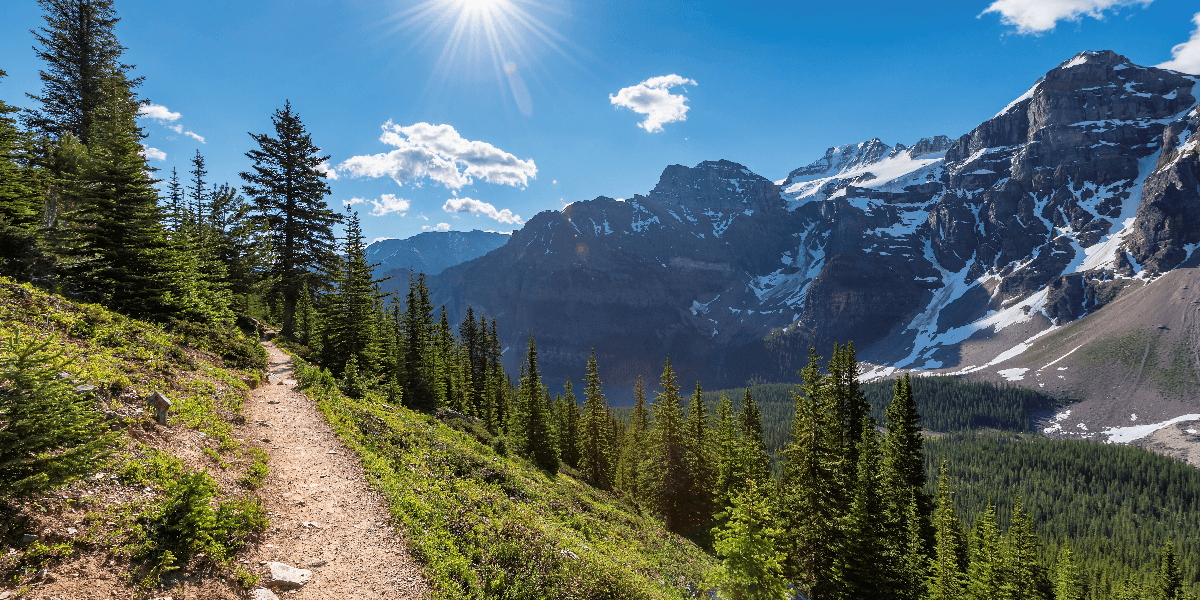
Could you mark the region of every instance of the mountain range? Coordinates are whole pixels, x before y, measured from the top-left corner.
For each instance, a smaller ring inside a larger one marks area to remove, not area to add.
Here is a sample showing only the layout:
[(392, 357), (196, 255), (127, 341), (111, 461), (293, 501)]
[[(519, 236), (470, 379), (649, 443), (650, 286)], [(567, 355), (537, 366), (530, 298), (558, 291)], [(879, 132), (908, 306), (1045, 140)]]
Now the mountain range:
[[(626, 199), (600, 197), (537, 214), (502, 247), (446, 269), (429, 280), (433, 298), (458, 319), (470, 305), (508, 324), (501, 337), (507, 347), (521, 348), (532, 331), (547, 377), (578, 377), (594, 347), (605, 383), (628, 386), (640, 375), (655, 381), (668, 354), (682, 381), (700, 380), (707, 389), (756, 381), (793, 381), (812, 347), (826, 357), (834, 344), (852, 339), (870, 378), (912, 370), (1031, 385), (1066, 397), (1108, 398), (1078, 433), (1125, 416), (1111, 399), (1134, 398), (1164, 415), (1188, 409), (1200, 388), (1200, 332), (1196, 325), (1197, 246), (1200, 240), (1200, 145), (1195, 76), (1136, 64), (1111, 51), (1082, 52), (1057, 66), (987, 121), (957, 138), (936, 135), (907, 146), (874, 140), (830, 148), (823, 157), (773, 182), (727, 159), (665, 168), (654, 190)], [(1073, 415), (1092, 414), (1081, 404)], [(1063, 421), (1056, 433), (1078, 424)]]

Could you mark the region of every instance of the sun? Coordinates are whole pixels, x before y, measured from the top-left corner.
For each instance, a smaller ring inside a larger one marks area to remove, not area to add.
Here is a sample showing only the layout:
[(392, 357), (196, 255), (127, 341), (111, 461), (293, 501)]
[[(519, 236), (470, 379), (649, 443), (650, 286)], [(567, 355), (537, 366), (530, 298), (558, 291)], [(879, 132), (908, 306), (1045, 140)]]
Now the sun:
[(412, 34), (412, 46), (436, 47), (441, 42), (434, 67), (434, 78), (471, 77), (491, 73), (501, 87), (511, 91), (513, 99), (522, 113), (529, 115), (533, 106), (523, 77), (532, 73), (539, 56), (548, 53), (556, 53), (575, 63), (564, 49), (571, 46), (570, 42), (541, 19), (540, 15), (567, 14), (565, 0), (424, 0), (391, 18), (396, 24), (391, 31)]

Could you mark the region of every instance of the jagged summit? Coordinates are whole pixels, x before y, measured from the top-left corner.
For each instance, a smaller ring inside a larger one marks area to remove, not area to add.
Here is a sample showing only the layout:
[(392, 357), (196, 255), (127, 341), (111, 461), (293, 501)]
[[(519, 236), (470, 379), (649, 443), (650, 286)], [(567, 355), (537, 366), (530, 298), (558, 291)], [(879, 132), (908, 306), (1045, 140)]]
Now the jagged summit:
[(857, 144), (850, 144), (829, 148), (823, 157), (807, 166), (793, 170), (785, 179), (779, 182), (789, 202), (789, 208), (794, 209), (804, 203), (843, 195), (848, 187), (854, 186), (898, 193), (911, 185), (920, 185), (940, 178), (943, 155), (955, 142), (946, 136), (936, 136), (922, 139), (910, 147), (900, 144), (889, 146), (877, 138)]
[(703, 161), (693, 168), (673, 164), (665, 168), (657, 185), (646, 197), (652, 200), (702, 210), (730, 210), (737, 209), (770, 210), (782, 207), (778, 191), (770, 180), (754, 173), (742, 165), (728, 160)]

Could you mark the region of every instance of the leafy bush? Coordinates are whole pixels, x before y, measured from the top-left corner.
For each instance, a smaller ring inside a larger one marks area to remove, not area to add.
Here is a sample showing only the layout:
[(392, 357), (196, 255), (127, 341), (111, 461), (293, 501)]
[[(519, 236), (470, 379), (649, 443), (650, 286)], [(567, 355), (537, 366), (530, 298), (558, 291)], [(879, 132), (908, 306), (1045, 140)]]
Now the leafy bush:
[(166, 497), (156, 510), (143, 516), (146, 522), (147, 540), (139, 554), (148, 559), (152, 565), (165, 566), (178, 559), (185, 559), (194, 553), (203, 552), (217, 562), (222, 562), (239, 549), (250, 534), (264, 530), (268, 524), (265, 510), (257, 497), (251, 496), (217, 503), (216, 508), (212, 507), (217, 491), (216, 484), (206, 472), (181, 472), (177, 477), (162, 481)]
[(268, 364), (268, 356), (264, 348), (255, 340), (251, 339), (235, 328), (231, 327), (223, 327), (187, 321), (174, 321), (173, 326), (174, 333), (183, 338), (184, 342), (189, 346), (215, 353), (221, 356), (227, 367), (255, 371), (264, 371)]
[(118, 436), (103, 426), (103, 417), (92, 400), (76, 392), (68, 380), (57, 375), (72, 368), (73, 360), (64, 357), (62, 350), (49, 351), (53, 339), (22, 341), (19, 334), (14, 334), (0, 345), (0, 496), (28, 495), (62, 485), (86, 475), (107, 459)]

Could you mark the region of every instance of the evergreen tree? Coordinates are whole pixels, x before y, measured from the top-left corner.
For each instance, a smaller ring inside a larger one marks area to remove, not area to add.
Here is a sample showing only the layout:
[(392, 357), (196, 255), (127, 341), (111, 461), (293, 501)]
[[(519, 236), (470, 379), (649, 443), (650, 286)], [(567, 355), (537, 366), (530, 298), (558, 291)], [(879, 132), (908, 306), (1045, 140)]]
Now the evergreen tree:
[[(341, 276), (336, 292), (329, 296), (324, 325), (327, 339), (322, 348), (322, 364), (336, 375), (341, 375), (346, 364), (351, 358), (355, 359), (358, 373), (368, 376), (378, 372), (381, 355), (376, 329), (378, 322), (376, 309), (379, 298), (376, 287), (377, 281), (372, 279), (372, 266), (366, 263), (364, 244), (357, 214), (351, 213), (346, 230), (346, 239), (343, 249)], [(301, 291), (305, 290), (307, 282), (301, 278)]]
[(742, 436), (734, 419), (732, 403), (726, 395), (722, 394), (718, 399), (716, 431), (716, 457), (717, 474), (714, 493), (717, 508), (721, 510), (729, 508), (736, 493), (745, 486), (746, 478)]
[(92, 117), (91, 146), (85, 147), (73, 141), (73, 133), (63, 140), (65, 150), (79, 156), (80, 169), (62, 179), (62, 195), (70, 209), (62, 215), (65, 223), (58, 231), (55, 240), (63, 271), (71, 292), (85, 299), (106, 304), (133, 317), (160, 319), (177, 316), (196, 321), (228, 320), (228, 299), (200, 285), (196, 266), (168, 245), (161, 222), (157, 194), (140, 149), (141, 133), (135, 122), (137, 104), (123, 81), (113, 78), (106, 83), (109, 102), (99, 107)]
[(786, 600), (789, 596), (782, 566), (785, 554), (777, 549), (777, 539), (781, 531), (774, 527), (768, 496), (761, 493), (753, 479), (747, 479), (742, 489), (733, 497), (728, 522), (724, 528), (714, 529), (714, 550), (724, 561), (715, 583), (721, 592), (733, 600)]
[(276, 257), (273, 274), (277, 279), (277, 290), (283, 297), (282, 336), (293, 337), (295, 308), (301, 282), (307, 277), (310, 283), (319, 282), (322, 288), (326, 283), (318, 279), (334, 260), (335, 239), (331, 226), (341, 222), (341, 216), (329, 209), (324, 199), (330, 192), (324, 173), (315, 168), (329, 158), (320, 154), (297, 114), (292, 112), (290, 102), (271, 116), (277, 138), (266, 134), (249, 134), (258, 146), (245, 154), (254, 162), (250, 171), (239, 173), (246, 184), (243, 189), (254, 203), (256, 212), (269, 225)]
[(297, 317), (296, 340), (307, 347), (315, 340), (315, 332), (320, 328), (309, 288), (306, 281), (302, 281), (297, 306)]
[(52, 339), (23, 341), (16, 334), (4, 341), (0, 353), (0, 380), (8, 384), (0, 389), (0, 497), (26, 496), (68, 483), (81, 477), (102, 464), (110, 454), (120, 436), (104, 426), (104, 418), (93, 401), (78, 394), (66, 380), (57, 378), (57, 374), (72, 367), (73, 361), (65, 357), (62, 350), (50, 351)]
[(30, 114), (30, 124), (57, 141), (69, 134), (85, 146), (91, 146), (98, 129), (97, 120), (112, 118), (99, 115), (111, 101), (112, 90), (106, 88), (113, 79), (121, 81), (124, 88), (131, 90), (141, 84), (141, 78), (129, 79), (127, 74), (134, 68), (120, 61), (125, 48), (119, 43), (114, 30), (118, 21), (112, 0), (38, 0), (46, 26), (31, 31), (40, 47), (35, 49), (37, 57), (46, 63), (46, 69), (39, 72), (43, 87), (41, 94), (28, 96), (40, 104), (40, 108)]
[(782, 453), (784, 457), (783, 472), (780, 482), (780, 511), (785, 547), (789, 549), (785, 573), (812, 600), (823, 600), (839, 596), (833, 574), (834, 558), (841, 545), (840, 519), (843, 515), (840, 448), (830, 430), (841, 425), (831, 421), (824, 389), (826, 380), (819, 371), (819, 358), (811, 348), (809, 362), (801, 371), (801, 393), (792, 392), (795, 408), (790, 441)]
[(1151, 600), (1183, 600), (1183, 586), (1181, 573), (1173, 542), (1169, 538), (1160, 551), (1158, 557), (1158, 566), (1153, 585)]
[(714, 489), (717, 477), (717, 464), (708, 425), (708, 412), (699, 382), (698, 381), (689, 405), (686, 422), (685, 442), (688, 479), (686, 494), (688, 504), (688, 519), (690, 527), (707, 525), (712, 520), (714, 511)]
[(168, 215), (171, 225), (172, 232), (182, 232), (184, 228), (184, 223), (186, 216), (186, 210), (185, 199), (183, 188), (180, 184), (176, 168), (172, 166), (172, 173), (167, 182), (167, 198), (169, 211)]
[(936, 532), (934, 554), (930, 561), (929, 580), (928, 584), (930, 600), (959, 600), (967, 597), (965, 580), (961, 558), (963, 552), (961, 526), (954, 509), (950, 488), (947, 462), (943, 462), (938, 484), (934, 517), (934, 526)]
[(967, 581), (967, 597), (973, 600), (1001, 600), (1005, 599), (1004, 563), (994, 507), (989, 503), (986, 511), (976, 519), (970, 547), (970, 557)]
[(559, 467), (560, 459), (553, 435), (537, 362), (537, 352), (535, 340), (531, 333), (526, 361), (527, 371), (522, 379), (518, 394), (516, 410), (511, 411), (509, 429), (510, 447), (518, 454), (527, 458), (537, 466), (548, 473), (556, 473)]
[(918, 504), (922, 505), (925, 476), (923, 440), (916, 404), (912, 394), (911, 380), (907, 374), (901, 379), (897, 379), (894, 388), (894, 398), (885, 413), (887, 434), (885, 438), (883, 452), (885, 473), (897, 488), (905, 488), (917, 491)]
[(565, 384), (559, 410), (561, 411), (559, 433), (558, 437), (562, 461), (574, 468), (580, 468), (583, 454), (581, 441), (581, 419), (576, 397), (573, 390), (573, 385), (568, 377)]
[(635, 403), (629, 424), (622, 437), (624, 442), (622, 447), (618, 485), (627, 494), (636, 499), (644, 499), (643, 489), (640, 484), (643, 464), (647, 457), (649, 438), (649, 414), (647, 408), (647, 399), (645, 394), (641, 376), (640, 375), (634, 391)]
[(432, 306), (428, 297), (428, 291), (423, 273), (417, 276), (410, 270), (409, 287), (403, 319), (403, 338), (400, 345), (403, 353), (403, 371), (400, 380), (403, 387), (403, 394), (405, 405), (412, 409), (430, 411), (438, 407), (438, 401), (434, 365), (431, 364), (433, 343), (431, 333), (433, 327)]
[[(31, 271), (40, 254), (40, 228), (46, 185), (37, 167), (32, 145), (33, 141), (28, 133), (18, 128), (16, 121), (11, 115), (19, 111), (0, 100), (0, 275), (24, 279), (32, 275)], [(7, 74), (0, 69), (0, 81)]]
[(1005, 575), (1006, 597), (1015, 600), (1048, 600), (1049, 582), (1045, 571), (1040, 562), (1041, 545), (1034, 528), (1033, 520), (1024, 510), (1022, 502), (1018, 496), (1010, 518), (1010, 525), (1005, 540)]
[[(188, 200), (186, 211), (188, 220), (195, 226), (199, 226), (207, 218), (206, 207), (206, 200), (208, 196), (205, 178), (207, 174), (205, 161), (198, 149), (191, 160), (192, 170), (188, 172), (192, 175), (191, 183), (186, 187)], [(204, 235), (198, 231), (198, 235)]]
[(592, 348), (587, 367), (582, 425), (580, 433), (581, 449), (580, 466), (583, 478), (598, 489), (609, 490), (614, 486), (614, 457), (610, 454), (613, 435), (608, 407), (603, 392), (594, 350)]
[(746, 476), (755, 480), (759, 485), (759, 489), (765, 489), (770, 480), (770, 463), (765, 444), (761, 416), (758, 406), (749, 389), (744, 392), (741, 411), (738, 416), (741, 432), (743, 460)]
[(846, 544), (834, 566), (845, 598), (882, 598), (890, 595), (891, 587), (886, 570), (881, 568), (888, 562), (888, 541), (885, 537), (882, 490), (882, 461), (879, 435), (873, 419), (864, 414), (860, 425), (861, 433), (853, 437), (858, 438), (856, 475), (849, 513), (845, 518)]
[(650, 442), (646, 460), (642, 467), (641, 484), (647, 504), (657, 513), (662, 516), (667, 527), (677, 533), (687, 526), (688, 501), (683, 497), (686, 492), (689, 478), (686, 451), (685, 429), (678, 384), (668, 356), (660, 381), (661, 392), (656, 392), (656, 398), (651, 408), (653, 422), (650, 432)]
[(1084, 600), (1086, 596), (1083, 579), (1079, 569), (1075, 562), (1069, 541), (1062, 545), (1055, 567), (1054, 600)]

